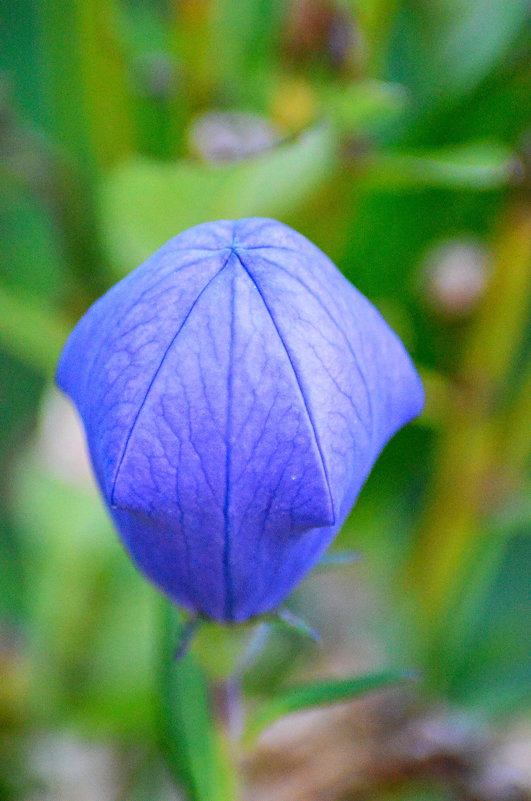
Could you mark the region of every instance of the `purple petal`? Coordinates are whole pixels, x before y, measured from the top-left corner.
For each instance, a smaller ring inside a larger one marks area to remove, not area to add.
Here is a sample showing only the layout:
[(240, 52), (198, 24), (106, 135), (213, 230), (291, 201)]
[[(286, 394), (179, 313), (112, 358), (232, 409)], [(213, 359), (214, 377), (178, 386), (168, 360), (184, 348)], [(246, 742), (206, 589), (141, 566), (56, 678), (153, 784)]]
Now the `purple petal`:
[(177, 602), (217, 620), (243, 620), (276, 607), (312, 567), (340, 528), (380, 450), (396, 430), (421, 411), (423, 399), (421, 383), (401, 343), (368, 301), (349, 284), (323, 253), (296, 232), (273, 220), (251, 219), (199, 225), (173, 239), (89, 309), (68, 340), (58, 370), (58, 383), (73, 398), (84, 421), (91, 456), (102, 491), (130, 553), (142, 571)]

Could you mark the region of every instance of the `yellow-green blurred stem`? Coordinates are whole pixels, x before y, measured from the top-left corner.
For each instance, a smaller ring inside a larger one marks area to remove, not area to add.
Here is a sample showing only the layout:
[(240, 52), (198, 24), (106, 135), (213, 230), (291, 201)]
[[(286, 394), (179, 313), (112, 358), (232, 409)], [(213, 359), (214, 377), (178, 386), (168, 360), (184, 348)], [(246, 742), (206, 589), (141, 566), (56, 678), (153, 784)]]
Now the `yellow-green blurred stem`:
[(528, 316), (528, 300), (531, 281), (531, 206), (526, 203), (513, 204), (505, 215), (494, 247), (494, 264), (488, 290), (464, 344), (462, 361), (457, 373), (456, 387), (450, 401), (435, 461), (435, 473), (419, 526), (417, 543), (409, 564), (406, 578), (415, 591), (422, 622), (429, 633), (437, 638), (451, 622), (452, 617), (467, 589), (477, 560), (484, 551), (484, 523), (490, 511), (503, 499), (505, 488), (514, 476), (514, 459), (520, 466), (530, 444), (529, 429), (526, 442), (521, 441), (524, 434), (517, 422), (521, 416), (520, 404), (528, 404), (525, 398), (512, 403), (504, 399), (506, 383), (524, 338)]

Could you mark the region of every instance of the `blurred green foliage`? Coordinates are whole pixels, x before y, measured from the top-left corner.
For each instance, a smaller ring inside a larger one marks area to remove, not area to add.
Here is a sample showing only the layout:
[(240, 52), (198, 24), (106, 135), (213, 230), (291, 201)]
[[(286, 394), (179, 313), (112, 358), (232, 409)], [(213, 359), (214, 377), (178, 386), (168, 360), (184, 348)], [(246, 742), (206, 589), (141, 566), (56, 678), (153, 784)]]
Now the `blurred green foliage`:
[[(325, 250), (350, 280), (375, 303), (404, 340), (424, 376), (428, 396), (425, 415), (398, 435), (382, 455), (337, 545), (363, 552), (365, 564), (344, 570), (353, 586), (363, 585), (374, 605), (370, 615), (355, 617), (343, 633), (344, 645), (356, 654), (360, 626), (380, 646), (377, 670), (420, 669), (425, 705), (441, 703), (482, 721), (514, 720), (529, 699), (529, 575), (531, 408), (529, 345), (531, 280), (531, 24), (528, 0), (249, 0), (112, 0), (103, 4), (93, 0), (4, 0), (0, 8), (3, 37), (0, 79), (0, 214), (2, 229), (0, 276), (0, 662), (0, 798), (27, 798), (34, 780), (28, 761), (33, 741), (47, 731), (71, 731), (114, 742), (131, 754), (129, 798), (153, 800), (159, 791), (143, 774), (155, 770), (157, 742), (169, 730), (174, 769), (193, 798), (231, 798), (234, 777), (224, 774), (223, 744), (206, 702), (206, 683), (229, 670), (241, 638), (210, 626), (200, 635), (191, 655), (173, 673), (168, 667), (168, 625), (161, 640), (161, 601), (125, 558), (83, 467), (83, 457), (69, 419), (51, 389), (54, 366), (67, 332), (90, 303), (172, 236), (193, 224), (217, 218), (270, 215), (290, 224)], [(293, 634), (277, 632), (244, 682), (251, 703), (279, 691), (315, 651)], [(374, 799), (463, 799), (452, 783), (373, 788)], [(317, 628), (332, 626), (329, 604), (303, 585), (292, 602)]]

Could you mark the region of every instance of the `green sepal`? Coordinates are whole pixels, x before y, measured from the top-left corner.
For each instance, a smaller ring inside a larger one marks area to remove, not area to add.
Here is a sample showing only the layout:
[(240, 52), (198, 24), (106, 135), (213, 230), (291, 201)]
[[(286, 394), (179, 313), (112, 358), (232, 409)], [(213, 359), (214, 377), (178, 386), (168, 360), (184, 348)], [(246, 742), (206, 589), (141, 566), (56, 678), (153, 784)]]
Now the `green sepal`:
[(319, 632), (313, 628), (304, 620), (286, 608), (281, 608), (276, 612), (262, 617), (263, 620), (277, 626), (297, 633), (316, 642), (321, 643), (321, 636)]

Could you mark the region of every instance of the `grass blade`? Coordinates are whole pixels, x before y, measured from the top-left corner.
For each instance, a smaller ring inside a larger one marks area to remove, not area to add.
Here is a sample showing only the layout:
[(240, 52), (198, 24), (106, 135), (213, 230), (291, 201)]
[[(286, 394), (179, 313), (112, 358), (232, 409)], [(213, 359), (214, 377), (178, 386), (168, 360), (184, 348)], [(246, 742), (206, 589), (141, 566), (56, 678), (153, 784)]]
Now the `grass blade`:
[(401, 671), (389, 671), (378, 673), (374, 673), (352, 678), (311, 683), (294, 687), (282, 694), (270, 699), (249, 716), (244, 739), (247, 744), (251, 744), (259, 733), (276, 720), (290, 713), (343, 702), (351, 701), (373, 691), (385, 688), (391, 685), (413, 678), (411, 672)]

